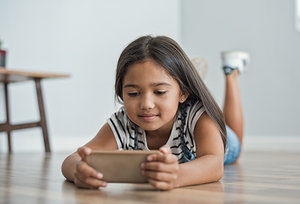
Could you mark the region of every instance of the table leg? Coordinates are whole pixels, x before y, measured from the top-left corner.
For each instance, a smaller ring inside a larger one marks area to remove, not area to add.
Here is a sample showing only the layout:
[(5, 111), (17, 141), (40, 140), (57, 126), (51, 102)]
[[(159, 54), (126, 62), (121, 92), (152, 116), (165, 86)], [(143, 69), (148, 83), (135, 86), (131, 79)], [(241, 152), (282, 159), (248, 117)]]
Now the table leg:
[(49, 140), (47, 127), (46, 120), (44, 105), (42, 94), (41, 81), (41, 79), (37, 78), (36, 77), (35, 81), (37, 97), (38, 101), (40, 116), (40, 121), (43, 134), (45, 150), (45, 152), (51, 152)]
[[(6, 114), (6, 124), (8, 124), (9, 126), (10, 122), (9, 106), (9, 102), (8, 87), (8, 83), (4, 83), (4, 90), (5, 98)], [(11, 153), (12, 153), (11, 135), (10, 129), (5, 132), (7, 133), (8, 147), (8, 152)]]

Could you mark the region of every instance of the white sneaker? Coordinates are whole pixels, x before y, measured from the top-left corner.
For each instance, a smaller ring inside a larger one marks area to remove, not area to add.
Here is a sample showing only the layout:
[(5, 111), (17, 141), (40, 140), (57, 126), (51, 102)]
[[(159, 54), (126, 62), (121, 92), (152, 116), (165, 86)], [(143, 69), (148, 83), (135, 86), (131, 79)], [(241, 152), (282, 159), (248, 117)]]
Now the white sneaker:
[(246, 71), (247, 70), (250, 57), (248, 53), (240, 51), (227, 51), (221, 53), (222, 61), (222, 67), (224, 71), (225, 75), (227, 75), (231, 74), (233, 70), (237, 69), (238, 70), (240, 74)]
[(195, 57), (191, 59), (191, 61), (194, 66), (198, 72), (202, 80), (204, 80), (207, 74), (208, 70), (208, 66), (206, 60), (205, 60), (201, 57)]

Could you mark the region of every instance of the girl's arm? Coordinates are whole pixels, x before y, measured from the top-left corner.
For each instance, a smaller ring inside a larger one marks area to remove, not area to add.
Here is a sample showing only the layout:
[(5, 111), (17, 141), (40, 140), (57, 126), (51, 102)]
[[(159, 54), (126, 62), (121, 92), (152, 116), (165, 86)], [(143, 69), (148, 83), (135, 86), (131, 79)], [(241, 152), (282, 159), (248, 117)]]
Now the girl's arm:
[(147, 176), (150, 184), (157, 188), (166, 190), (183, 186), (200, 184), (217, 181), (222, 178), (223, 172), (223, 167), (224, 147), (220, 132), (215, 124), (207, 114), (204, 112), (198, 120), (194, 130), (194, 134), (196, 145), (196, 153), (197, 157), (195, 160), (182, 164), (178, 164), (177, 157), (171, 153), (170, 147), (164, 146), (159, 149), (163, 153), (159, 155), (150, 155), (147, 161), (142, 165), (143, 173)]
[(117, 144), (114, 137), (111, 129), (107, 123), (100, 129), (100, 130), (94, 138), (85, 145), (72, 154), (67, 157), (64, 161), (62, 165), (62, 172), (66, 179), (70, 181), (75, 183), (78, 187), (91, 188), (105, 187), (106, 183), (100, 179), (104, 176), (99, 172), (87, 165), (82, 159), (91, 152), (91, 149), (113, 150), (117, 149)]
[(181, 164), (179, 169), (177, 182), (177, 186), (183, 186), (190, 185), (199, 184), (217, 181), (221, 179), (223, 175), (224, 165), (224, 147), (222, 139), (221, 134), (216, 125), (208, 115), (204, 112), (198, 120), (194, 130), (194, 134), (196, 146), (196, 152), (197, 158), (193, 161)]

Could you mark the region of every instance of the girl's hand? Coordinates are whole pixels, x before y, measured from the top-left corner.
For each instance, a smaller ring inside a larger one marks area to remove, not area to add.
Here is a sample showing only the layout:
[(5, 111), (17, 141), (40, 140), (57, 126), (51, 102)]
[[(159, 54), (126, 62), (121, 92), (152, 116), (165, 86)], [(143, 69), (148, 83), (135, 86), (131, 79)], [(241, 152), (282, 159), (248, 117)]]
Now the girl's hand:
[(161, 153), (162, 154), (156, 154), (150, 155), (147, 157), (147, 161), (141, 165), (142, 170), (142, 174), (149, 178), (148, 179), (149, 183), (158, 189), (165, 190), (173, 189), (173, 188), (177, 187), (177, 182), (179, 167), (178, 160), (176, 156), (172, 154), (170, 149), (168, 146), (164, 145), (159, 149)]
[(103, 176), (102, 173), (98, 172), (87, 164), (87, 163), (83, 161), (83, 160), (85, 156), (90, 154), (92, 150), (88, 147), (84, 146), (78, 149), (77, 152), (81, 158), (81, 160), (77, 162), (74, 174), (74, 178), (73, 180), (76, 186), (83, 188), (90, 188), (90, 189), (102, 187), (106, 187), (107, 183), (106, 182), (102, 180)]

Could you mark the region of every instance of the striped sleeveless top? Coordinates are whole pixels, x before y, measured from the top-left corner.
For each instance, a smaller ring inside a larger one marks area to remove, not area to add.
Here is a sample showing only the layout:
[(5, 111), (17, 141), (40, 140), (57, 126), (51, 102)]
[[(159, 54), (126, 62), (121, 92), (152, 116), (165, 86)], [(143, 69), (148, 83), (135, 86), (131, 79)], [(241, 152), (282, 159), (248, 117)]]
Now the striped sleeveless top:
[[(178, 157), (179, 164), (186, 161), (185, 156), (186, 153), (190, 154), (194, 159), (196, 155), (195, 141), (193, 134), (195, 126), (199, 118), (205, 110), (204, 107), (200, 101), (193, 103), (186, 101), (184, 106), (180, 105), (175, 118), (171, 132), (170, 136), (166, 144), (171, 148), (172, 153)], [(149, 150), (147, 143), (145, 131), (141, 128), (136, 125), (128, 118), (124, 107), (121, 107), (118, 111), (113, 114), (107, 121), (113, 133), (118, 146), (118, 150)]]

